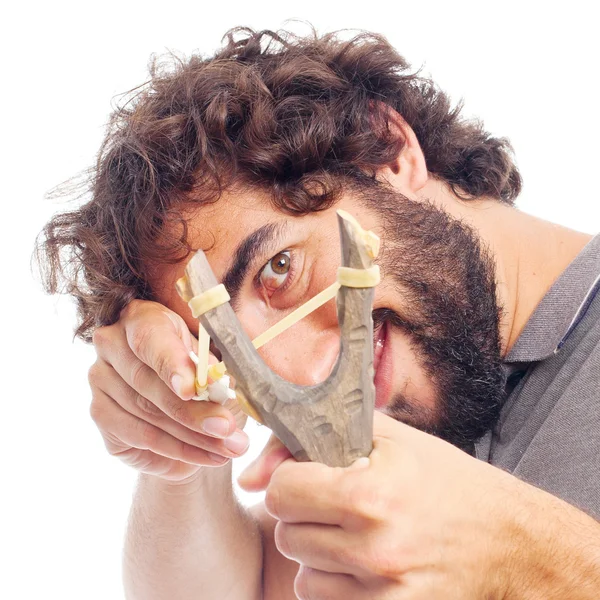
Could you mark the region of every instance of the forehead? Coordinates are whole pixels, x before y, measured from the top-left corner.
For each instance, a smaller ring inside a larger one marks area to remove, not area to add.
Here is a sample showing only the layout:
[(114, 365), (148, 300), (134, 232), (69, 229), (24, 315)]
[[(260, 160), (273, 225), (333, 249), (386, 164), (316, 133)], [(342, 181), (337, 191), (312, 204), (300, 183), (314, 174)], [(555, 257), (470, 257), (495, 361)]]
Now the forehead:
[(236, 252), (249, 238), (252, 234), (268, 225), (272, 236), (274, 232), (282, 233), (303, 222), (304, 218), (294, 218), (274, 207), (269, 197), (265, 192), (245, 190), (228, 190), (215, 202), (192, 209), (184, 215), (188, 224), (188, 241), (193, 248), (203, 250), (218, 281), (222, 281), (226, 270), (232, 266)]
[[(187, 242), (193, 250), (202, 249), (206, 255), (217, 281), (222, 281), (228, 269), (232, 267), (237, 250), (251, 234), (267, 224), (285, 228), (286, 231), (302, 223), (305, 229), (311, 220), (311, 215), (304, 217), (291, 217), (274, 207), (268, 194), (263, 191), (228, 189), (214, 202), (195, 205), (190, 203), (180, 212), (188, 225)], [(176, 292), (175, 283), (183, 274), (191, 255), (177, 264), (155, 264), (149, 269), (148, 282), (156, 300), (182, 316), (192, 331), (195, 325), (189, 318), (189, 311), (186, 305)]]
[[(188, 242), (193, 249), (202, 249), (205, 253), (217, 280), (222, 281), (227, 271), (232, 267), (237, 248), (253, 233), (265, 225), (272, 225), (280, 232), (282, 246), (298, 245), (322, 262), (326, 260), (338, 263), (340, 259), (339, 236), (336, 209), (343, 208), (354, 215), (365, 228), (376, 229), (376, 223), (371, 214), (350, 196), (345, 194), (331, 208), (301, 216), (294, 216), (280, 210), (273, 205), (270, 194), (263, 190), (227, 188), (215, 202), (188, 206), (181, 212), (188, 225)], [(148, 280), (157, 300), (173, 309), (180, 308), (181, 301), (175, 291), (175, 281), (184, 274), (184, 269), (191, 255), (177, 265), (156, 265)], [(288, 248), (281, 247), (276, 250), (281, 251)]]
[(194, 249), (203, 249), (217, 278), (221, 278), (225, 264), (231, 261), (233, 252), (243, 241), (249, 235), (267, 223), (285, 223), (287, 216), (274, 208), (267, 194), (261, 191), (239, 190), (228, 190), (222, 194), (217, 201), (189, 209), (183, 214), (188, 224), (188, 241)]
[(322, 247), (338, 240), (336, 208), (347, 203), (342, 199), (335, 207), (301, 216), (295, 216), (284, 212), (274, 206), (268, 193), (262, 190), (242, 189), (227, 189), (216, 202), (188, 209), (184, 214), (188, 224), (188, 241), (194, 249), (203, 249), (217, 279), (221, 280), (227, 268), (231, 266), (236, 249), (247, 240), (250, 235), (266, 225), (271, 225), (276, 237), (280, 237), (283, 244), (294, 243), (310, 240), (311, 245)]

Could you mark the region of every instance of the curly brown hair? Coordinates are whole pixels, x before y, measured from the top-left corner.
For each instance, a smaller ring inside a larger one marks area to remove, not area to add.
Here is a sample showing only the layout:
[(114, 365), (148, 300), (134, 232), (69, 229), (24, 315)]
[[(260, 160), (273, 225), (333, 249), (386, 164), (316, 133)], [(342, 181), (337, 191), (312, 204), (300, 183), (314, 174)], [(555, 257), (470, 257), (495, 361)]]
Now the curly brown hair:
[(222, 49), (210, 58), (193, 55), (187, 61), (171, 56), (151, 62), (149, 81), (129, 93), (111, 116), (96, 163), (84, 185), (90, 200), (74, 210), (55, 215), (40, 234), (35, 252), (47, 292), (71, 294), (77, 301), (79, 320), (75, 334), (88, 342), (95, 327), (116, 322), (122, 308), (133, 298), (154, 299), (146, 277), (151, 263), (175, 264), (191, 252), (187, 240), (187, 227), (181, 211), (191, 203), (214, 202), (226, 187), (240, 183), (269, 190), (275, 207), (295, 215), (328, 208), (339, 196), (344, 182), (373, 184), (375, 172), (396, 157), (404, 142), (388, 125), (388, 106), (396, 110), (414, 131), (424, 153), (429, 173), (449, 184), (456, 193), (466, 198), (486, 196), (511, 204), (521, 189), (521, 178), (513, 162), (509, 142), (489, 135), (479, 122), (463, 120), (460, 111), (432, 81), (411, 70), (409, 65), (380, 34), (362, 33), (346, 41), (338, 33), (300, 37), (288, 32), (257, 31), (240, 27), (227, 32)]

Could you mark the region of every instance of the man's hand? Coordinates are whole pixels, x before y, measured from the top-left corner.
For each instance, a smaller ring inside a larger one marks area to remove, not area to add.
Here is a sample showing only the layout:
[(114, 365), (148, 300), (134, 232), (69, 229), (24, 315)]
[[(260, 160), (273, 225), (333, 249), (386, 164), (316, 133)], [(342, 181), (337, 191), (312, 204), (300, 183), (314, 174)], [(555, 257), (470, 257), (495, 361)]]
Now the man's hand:
[(248, 445), (248, 438), (240, 428), (246, 420), (234, 400), (224, 406), (211, 402), (188, 401), (194, 394), (194, 365), (189, 356), (195, 341), (182, 318), (162, 305), (145, 301), (134, 301), (122, 312), (118, 323), (95, 330), (93, 340), (98, 358), (88, 373), (92, 393), (91, 414), (103, 437), (109, 453), (142, 472), (160, 477), (169, 481), (183, 481), (195, 475), (202, 466), (222, 466), (232, 458), (244, 453)]
[[(239, 481), (245, 488), (256, 489), (268, 483), (265, 505), (268, 512), (277, 520), (274, 540), (281, 554), (301, 564), (295, 582), (296, 595), (302, 600), (364, 599), (407, 600), (472, 600), (510, 598), (596, 598), (600, 588), (600, 528), (582, 512), (504, 472), (471, 457), (444, 441), (375, 413), (374, 449), (369, 459), (361, 459), (348, 469), (330, 468), (318, 463), (296, 463), (273, 442), (265, 454)], [(555, 523), (566, 519), (570, 528), (553, 529)], [(585, 538), (584, 553), (578, 553)]]

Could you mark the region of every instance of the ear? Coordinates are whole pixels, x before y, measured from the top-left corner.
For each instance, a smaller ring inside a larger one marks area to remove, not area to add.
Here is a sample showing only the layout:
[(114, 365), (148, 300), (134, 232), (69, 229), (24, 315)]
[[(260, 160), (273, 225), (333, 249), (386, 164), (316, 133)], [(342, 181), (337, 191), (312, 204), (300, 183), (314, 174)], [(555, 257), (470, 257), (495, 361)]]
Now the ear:
[(403, 141), (402, 149), (394, 160), (380, 169), (376, 175), (377, 179), (387, 181), (400, 192), (411, 198), (415, 198), (428, 181), (428, 173), (424, 155), (414, 132), (399, 113), (389, 106), (382, 103), (377, 103), (378, 105), (374, 111), (374, 116), (387, 119), (387, 129), (393, 137), (399, 136)]

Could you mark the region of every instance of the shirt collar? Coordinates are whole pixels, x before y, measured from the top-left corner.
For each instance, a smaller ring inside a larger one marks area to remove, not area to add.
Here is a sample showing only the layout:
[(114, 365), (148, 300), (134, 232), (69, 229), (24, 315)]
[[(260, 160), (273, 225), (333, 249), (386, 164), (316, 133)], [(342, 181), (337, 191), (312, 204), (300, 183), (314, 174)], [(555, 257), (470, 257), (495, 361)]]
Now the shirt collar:
[(520, 362), (534, 362), (542, 360), (559, 351), (568, 337), (581, 321), (594, 298), (600, 290), (600, 233), (590, 241), (555, 282), (536, 308), (519, 337), (504, 360), (509, 363)]

